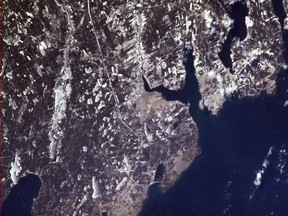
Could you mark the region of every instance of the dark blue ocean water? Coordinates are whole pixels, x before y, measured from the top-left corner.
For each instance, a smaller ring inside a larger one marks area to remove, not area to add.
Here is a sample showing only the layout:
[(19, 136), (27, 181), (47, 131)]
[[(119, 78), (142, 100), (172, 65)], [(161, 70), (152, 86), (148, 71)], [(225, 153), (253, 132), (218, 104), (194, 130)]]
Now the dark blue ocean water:
[[(225, 103), (218, 115), (214, 116), (205, 111), (199, 110), (199, 102), (201, 98), (193, 64), (193, 57), (191, 51), (185, 50), (186, 84), (184, 90), (174, 91), (160, 87), (154, 90), (162, 93), (163, 97), (169, 100), (178, 100), (190, 104), (190, 113), (197, 125), (200, 134), (199, 142), (202, 152), (198, 157), (183, 174), (173, 187), (164, 193), (163, 193), (157, 184), (150, 188), (148, 198), (144, 204), (140, 216), (216, 216), (220, 215), (243, 216), (264, 216), (269, 215), (288, 216), (288, 167), (287, 163), (288, 155), (288, 70), (283, 70), (277, 74), (277, 95), (269, 96), (264, 93), (256, 98), (237, 99), (237, 94)], [(272, 0), (274, 10), (281, 24), (284, 44), (283, 54), (287, 61), (288, 39), (288, 32), (283, 29), (283, 22), (286, 15), (281, 0)]]

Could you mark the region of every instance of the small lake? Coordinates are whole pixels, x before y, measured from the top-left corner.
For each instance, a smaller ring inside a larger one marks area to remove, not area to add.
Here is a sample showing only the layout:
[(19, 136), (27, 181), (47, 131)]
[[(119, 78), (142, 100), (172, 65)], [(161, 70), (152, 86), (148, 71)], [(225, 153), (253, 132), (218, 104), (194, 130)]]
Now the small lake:
[(18, 184), (14, 185), (6, 199), (4, 200), (1, 213), (1, 216), (31, 216), (31, 211), (33, 204), (33, 199), (38, 197), (40, 189), (42, 184), (40, 179), (37, 175), (31, 174), (27, 174), (27, 175), (19, 179)]

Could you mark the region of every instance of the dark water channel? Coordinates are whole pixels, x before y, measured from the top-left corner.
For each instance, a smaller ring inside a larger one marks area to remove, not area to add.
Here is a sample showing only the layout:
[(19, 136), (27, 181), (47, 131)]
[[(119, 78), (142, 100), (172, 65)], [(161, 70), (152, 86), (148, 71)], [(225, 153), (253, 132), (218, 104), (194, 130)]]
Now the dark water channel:
[(220, 52), (218, 54), (219, 57), (225, 67), (230, 69), (230, 72), (233, 73), (232, 60), (230, 54), (231, 56), (231, 49), (232, 43), (235, 38), (239, 38), (240, 40), (241, 41), (245, 39), (247, 35), (247, 29), (245, 21), (245, 17), (248, 16), (248, 9), (245, 1), (238, 1), (233, 4), (232, 4), (230, 9), (227, 8), (224, 3), (220, 0), (218, 0), (226, 10), (229, 16), (233, 21), (233, 26), (229, 31), (225, 41)]
[[(192, 51), (186, 50), (185, 54), (186, 84), (184, 89), (180, 91), (173, 91), (160, 87), (154, 90), (161, 92), (164, 98), (168, 100), (177, 100), (189, 103), (191, 115), (197, 124), (199, 132), (199, 143), (202, 153), (183, 174), (173, 187), (163, 194), (156, 184), (149, 191), (149, 197), (143, 206), (140, 216), (216, 216), (220, 215), (243, 216), (249, 215), (258, 216), (274, 215), (281, 216), (288, 215), (288, 167), (287, 163), (288, 155), (288, 104), (284, 104), (288, 97), (288, 70), (282, 70), (277, 77), (277, 95), (267, 95), (263, 93), (260, 97), (239, 99), (235, 96), (226, 102), (217, 117), (199, 109), (199, 101), (201, 97), (193, 63)], [(283, 53), (288, 49), (287, 32), (283, 31), (283, 38), (284, 42)], [(283, 9), (282, 1), (275, 1), (273, 3), (274, 10), (279, 10)], [(275, 13), (279, 18), (279, 22), (283, 21), (283, 16), (276, 11)], [(276, 3), (278, 8), (274, 7)]]

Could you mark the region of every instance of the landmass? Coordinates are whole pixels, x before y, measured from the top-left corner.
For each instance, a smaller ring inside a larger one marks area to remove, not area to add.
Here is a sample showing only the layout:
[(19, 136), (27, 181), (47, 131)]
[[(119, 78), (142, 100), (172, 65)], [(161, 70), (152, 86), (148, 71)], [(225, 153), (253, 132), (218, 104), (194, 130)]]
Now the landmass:
[[(4, 89), (3, 94), (3, 198), (7, 197), (9, 192), (22, 176), (32, 173), (40, 177), (42, 185), (39, 195), (35, 200), (32, 211), (34, 215), (99, 215), (104, 216), (137, 215), (146, 196), (149, 185), (157, 183), (165, 190), (171, 187), (182, 173), (201, 152), (198, 142), (198, 130), (193, 119), (189, 113), (189, 102), (165, 99), (161, 93), (153, 90), (162, 87), (174, 91), (184, 89), (186, 76), (184, 50), (191, 49), (195, 58), (194, 64), (202, 98), (198, 105), (216, 115), (224, 102), (234, 95), (239, 97), (256, 96), (264, 91), (272, 95), (275, 91), (276, 71), (285, 65), (282, 50), (283, 43), (280, 22), (273, 9), (271, 1), (214, 1), (155, 1), (98, 1), (88, 0), (83, 2), (59, 0), (51, 1), (23, 1), (15, 2), (5, 0), (4, 5), (4, 52), (2, 72)], [(228, 40), (232, 65), (228, 67), (219, 54)], [(247, 13), (240, 14), (240, 22), (233, 15), (233, 5), (238, 3)], [(248, 32), (243, 36), (234, 32), (235, 21)], [(283, 4), (287, 13), (288, 5), (287, 0)], [(228, 36), (231, 30), (235, 37)], [(287, 17), (284, 21), (287, 29)]]

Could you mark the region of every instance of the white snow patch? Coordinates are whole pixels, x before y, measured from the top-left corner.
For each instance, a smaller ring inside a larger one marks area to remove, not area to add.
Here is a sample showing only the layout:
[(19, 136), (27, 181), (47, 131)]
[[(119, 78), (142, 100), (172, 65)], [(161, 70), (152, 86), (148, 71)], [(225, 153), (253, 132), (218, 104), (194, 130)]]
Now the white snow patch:
[(65, 68), (65, 66), (61, 71), (61, 75), (60, 79), (56, 82), (54, 89), (55, 98), (54, 107), (54, 112), (52, 118), (51, 128), (48, 135), (49, 135), (50, 145), (50, 158), (54, 160), (57, 154), (57, 148), (61, 147), (63, 134), (63, 129), (62, 131), (61, 124), (62, 122), (66, 117), (67, 102), (70, 97), (71, 91), (72, 93), (72, 88), (70, 82), (72, 78), (72, 75), (70, 67)]
[(27, 16), (32, 17), (30, 18), (34, 18), (33, 14), (29, 12), (25, 12)]
[(15, 35), (14, 38), (11, 36), (9, 36), (5, 38), (3, 38), (3, 41), (8, 45), (12, 45), (17, 46), (23, 43), (23, 42), (20, 37), (19, 35)]
[(125, 172), (128, 173), (130, 172), (132, 167), (131, 166), (129, 163), (128, 159), (126, 155), (124, 155), (123, 161), (123, 165), (118, 171), (121, 173)]
[(251, 20), (249, 16), (246, 16), (245, 18), (245, 22), (247, 27), (252, 27), (254, 24), (255, 23)]
[(92, 72), (92, 68), (90, 66), (89, 68), (85, 68), (85, 72), (88, 74), (90, 74)]
[(100, 99), (102, 96), (102, 92), (101, 91), (96, 95), (95, 99), (95, 103), (98, 103), (96, 102), (100, 101)]
[(11, 98), (8, 99), (9, 107), (10, 107), (14, 110), (16, 110), (18, 107), (15, 101)]
[(11, 81), (13, 78), (13, 72), (11, 71), (7, 71), (5, 75), (4, 76), (9, 80), (7, 81)]
[(186, 34), (188, 34), (190, 25), (192, 24), (192, 21), (188, 19), (190, 18), (187, 16), (185, 16), (186, 28)]
[(82, 175), (80, 174), (77, 175), (77, 180), (80, 181), (82, 177)]
[(41, 41), (39, 45), (39, 49), (42, 56), (45, 56), (46, 54), (45, 49), (47, 49), (47, 47), (44, 41)]
[(166, 69), (167, 68), (167, 64), (164, 60), (161, 64), (162, 69)]
[(89, 105), (92, 105), (93, 103), (92, 97), (91, 99), (90, 97), (87, 101), (88, 106)]
[(124, 186), (128, 179), (127, 177), (124, 177), (121, 181), (116, 187), (116, 191), (118, 191)]
[(21, 160), (17, 152), (14, 159), (14, 162), (11, 162), (11, 167), (10, 171), (11, 179), (12, 180), (14, 185), (17, 184), (18, 180), (18, 175), (22, 169), (21, 166)]
[[(182, 36), (180, 32), (179, 32), (175, 33), (175, 34), (174, 38), (173, 38), (175, 42), (183, 42), (181, 40)], [(181, 44), (180, 45), (181, 47)]]
[(87, 146), (83, 146), (83, 152), (87, 152), (88, 149)]
[(223, 78), (219, 73), (218, 75), (217, 73), (216, 78), (219, 83), (223, 83)]
[(204, 18), (206, 23), (207, 28), (211, 28), (211, 25), (213, 21), (213, 19), (211, 15), (209, 10), (205, 10), (203, 13)]
[(99, 182), (97, 181), (95, 176), (93, 176), (92, 179), (92, 185), (93, 191), (92, 198), (95, 199), (101, 196), (100, 185), (99, 187)]
[(105, 107), (105, 102), (104, 101), (100, 101), (100, 103), (97, 108), (98, 111), (104, 107)]
[(215, 77), (216, 75), (215, 71), (212, 71), (212, 70), (208, 72), (208, 76), (211, 77)]
[(233, 24), (233, 20), (226, 14), (223, 16), (222, 23), (226, 29), (230, 29), (231, 28)]

